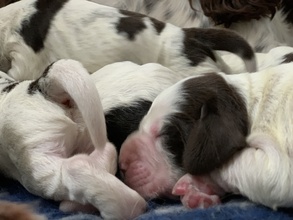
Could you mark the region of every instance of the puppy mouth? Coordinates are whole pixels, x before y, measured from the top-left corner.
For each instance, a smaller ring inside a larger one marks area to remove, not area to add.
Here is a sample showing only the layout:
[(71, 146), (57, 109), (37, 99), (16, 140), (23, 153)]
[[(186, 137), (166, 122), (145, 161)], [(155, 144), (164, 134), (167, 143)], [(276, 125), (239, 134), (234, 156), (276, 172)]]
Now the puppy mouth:
[(131, 188), (139, 193), (143, 198), (148, 199), (153, 199), (159, 197), (172, 197), (172, 188), (174, 184), (169, 184), (171, 183), (167, 176), (159, 169), (150, 169), (143, 163), (138, 161), (136, 162), (134, 161), (133, 163), (129, 164), (126, 170), (121, 167), (122, 176), (125, 183), (127, 185)]

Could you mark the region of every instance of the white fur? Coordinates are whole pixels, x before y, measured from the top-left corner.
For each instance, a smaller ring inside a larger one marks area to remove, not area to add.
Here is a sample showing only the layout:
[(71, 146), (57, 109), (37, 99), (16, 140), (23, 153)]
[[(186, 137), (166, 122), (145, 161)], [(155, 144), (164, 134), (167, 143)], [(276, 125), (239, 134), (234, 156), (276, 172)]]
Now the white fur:
[[(224, 28), (222, 25), (216, 26), (203, 13), (199, 0), (193, 0), (193, 6), (197, 11), (192, 10), (187, 0), (162, 0), (158, 1), (156, 0), (148, 1), (148, 4), (152, 4), (155, 6), (149, 11), (146, 7), (143, 0), (89, 0), (91, 1), (106, 5), (146, 14), (163, 21), (171, 23), (180, 27), (211, 27)], [(234, 23), (228, 28), (235, 31), (245, 38), (257, 52), (267, 52), (274, 47), (284, 45), (293, 46), (292, 33), (293, 35), (293, 26), (285, 21), (285, 15), (280, 8), (276, 13), (272, 20), (268, 17), (261, 18), (260, 20), (253, 20), (246, 22), (240, 22)]]
[(212, 178), (226, 191), (230, 192), (239, 193), (246, 196), (253, 201), (263, 204), (272, 208), (293, 206), (293, 195), (292, 162), (293, 142), (292, 135), (293, 129), (291, 116), (292, 112), (293, 95), (292, 91), (293, 73), (293, 63), (288, 64), (284, 64), (251, 74), (240, 74), (235, 77), (222, 75), (226, 81), (236, 87), (241, 93), (246, 103), (249, 116), (250, 126), (250, 131), (247, 139), (248, 147), (246, 148), (220, 169), (211, 174)]
[(64, 58), (70, 58), (81, 62), (88, 71), (92, 73), (106, 65), (115, 62), (128, 60), (138, 64), (153, 63), (159, 63), (184, 76), (189, 76), (191, 73), (196, 74), (212, 71), (224, 71), (223, 66), (225, 66), (221, 59), (215, 62), (209, 57), (197, 66), (191, 66), (190, 62), (183, 53), (183, 47), (184, 31), (180, 28), (171, 24), (167, 24), (159, 36), (150, 18), (143, 18), (145, 24), (147, 28), (135, 36), (135, 40), (132, 41), (127, 38), (124, 33), (117, 34), (116, 25), (124, 15), (120, 13), (118, 9), (97, 4), (83, 0), (69, 0), (55, 16), (50, 25), (49, 32), (44, 42), (44, 48), (36, 53), (26, 44), (18, 32), (24, 20), (28, 19), (35, 11), (34, 4), (37, 0), (22, 0), (22, 1), (12, 4), (0, 9), (1, 20), (0, 25), (0, 29), (2, 34), (0, 40), (0, 67), (7, 68), (7, 62), (11, 61), (11, 67), (7, 73), (16, 80), (35, 79), (40, 75), (46, 66), (59, 59)]
[[(90, 204), (97, 208), (105, 219), (130, 219), (136, 217), (145, 210), (146, 202), (134, 191), (125, 185), (113, 175), (116, 171), (117, 161), (117, 154), (113, 145), (107, 141), (103, 112), (98, 93), (87, 72), (80, 63), (70, 60), (60, 60), (52, 65), (46, 77), (41, 77), (38, 81), (39, 86), (34, 94), (29, 94), (28, 90), (34, 81), (24, 81), (15, 86), (10, 92), (2, 92), (0, 98), (1, 107), (0, 144), (0, 168), (1, 172), (18, 181), (30, 192), (43, 197), (61, 201), (70, 200), (85, 205)], [(1, 85), (2, 89), (14, 83), (1, 78)], [(66, 203), (62, 203), (60, 208), (67, 210)], [(66, 107), (69, 100), (70, 104)]]
[(125, 106), (134, 105), (136, 101), (142, 99), (152, 102), (160, 92), (172, 85), (184, 77), (183, 76), (159, 64), (152, 63), (140, 65), (127, 61), (123, 62), (119, 62), (107, 65), (91, 75), (91, 77), (95, 83), (100, 95), (104, 111), (107, 112), (118, 106)]
[[(278, 65), (284, 62), (285, 56), (289, 54), (293, 54), (293, 47), (285, 46), (279, 46), (269, 50), (268, 52), (258, 53), (255, 54), (257, 63), (257, 69), (259, 70), (263, 70), (269, 67), (277, 66)], [(222, 54), (222, 58), (227, 65), (228, 65), (232, 72), (236, 74), (238, 73), (242, 73), (246, 72), (246, 70), (243, 62), (240, 58), (233, 54), (227, 53)]]

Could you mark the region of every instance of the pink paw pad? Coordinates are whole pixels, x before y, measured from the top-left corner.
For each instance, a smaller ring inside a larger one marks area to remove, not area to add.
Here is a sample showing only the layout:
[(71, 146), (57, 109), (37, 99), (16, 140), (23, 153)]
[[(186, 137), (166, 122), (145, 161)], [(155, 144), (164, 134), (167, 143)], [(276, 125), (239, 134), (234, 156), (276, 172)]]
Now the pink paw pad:
[(181, 201), (184, 206), (188, 208), (207, 208), (214, 205), (220, 204), (220, 199), (218, 195), (213, 194), (214, 189), (213, 191), (212, 185), (210, 185), (208, 181), (207, 183), (204, 178), (198, 177), (192, 177), (191, 175), (187, 174), (182, 177), (175, 185), (172, 192), (173, 195), (176, 195), (181, 197)]
[(187, 193), (183, 196), (181, 197), (181, 201), (184, 206), (188, 208), (207, 208), (214, 205), (220, 204), (220, 200), (218, 196), (216, 195), (209, 195), (198, 191), (193, 189), (188, 189)]

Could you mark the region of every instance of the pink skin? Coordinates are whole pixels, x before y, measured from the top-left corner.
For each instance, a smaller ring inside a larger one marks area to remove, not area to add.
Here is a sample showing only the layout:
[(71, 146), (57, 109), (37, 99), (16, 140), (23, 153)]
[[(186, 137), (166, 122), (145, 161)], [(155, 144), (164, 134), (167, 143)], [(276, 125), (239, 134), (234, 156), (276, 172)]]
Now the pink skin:
[(212, 181), (209, 177), (199, 176), (193, 176), (189, 174), (186, 174), (176, 183), (174, 187), (172, 192), (173, 194), (181, 197), (181, 201), (184, 206), (188, 208), (207, 208), (214, 205), (220, 204), (220, 200), (219, 196), (223, 195), (224, 191)]
[(171, 192), (174, 185), (181, 175), (180, 171), (174, 172), (177, 168), (173, 168), (167, 153), (162, 149), (160, 138), (153, 131), (150, 135), (143, 131), (139, 131), (129, 136), (122, 146), (119, 159), (120, 168), (124, 174), (124, 182), (131, 188), (138, 192), (143, 197), (147, 199), (154, 198), (158, 196), (172, 196)]

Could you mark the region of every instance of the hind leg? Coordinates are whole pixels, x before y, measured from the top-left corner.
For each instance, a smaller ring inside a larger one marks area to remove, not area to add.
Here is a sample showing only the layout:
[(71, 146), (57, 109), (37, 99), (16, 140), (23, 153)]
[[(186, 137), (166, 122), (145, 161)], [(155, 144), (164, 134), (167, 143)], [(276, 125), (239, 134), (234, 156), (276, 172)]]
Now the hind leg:
[(30, 166), (19, 169), (20, 173), (25, 173), (26, 175), (21, 176), (19, 180), (29, 191), (43, 197), (61, 201), (68, 200), (83, 204), (90, 204), (99, 210), (102, 216), (107, 219), (124, 219), (133, 218), (144, 212), (146, 205), (145, 201), (134, 191), (129, 188), (106, 170), (109, 165), (103, 166), (103, 161), (110, 156), (96, 153), (93, 155), (76, 155), (70, 158), (63, 158), (33, 151), (30, 156)]

